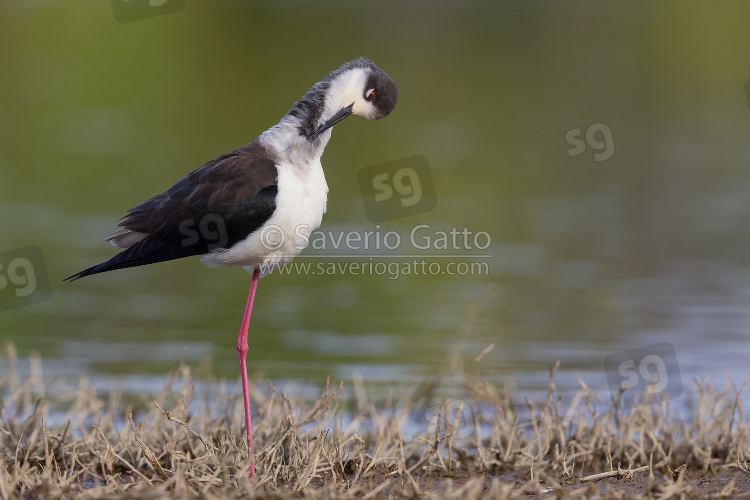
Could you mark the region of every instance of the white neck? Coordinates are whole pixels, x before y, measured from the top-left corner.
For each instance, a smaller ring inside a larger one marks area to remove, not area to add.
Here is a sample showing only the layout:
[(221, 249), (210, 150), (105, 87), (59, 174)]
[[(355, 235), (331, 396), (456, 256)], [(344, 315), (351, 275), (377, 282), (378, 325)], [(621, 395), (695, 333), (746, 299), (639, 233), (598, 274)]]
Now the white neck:
[(331, 136), (331, 128), (324, 131), (312, 141), (308, 141), (307, 136), (311, 134), (345, 107), (354, 104), (353, 113), (366, 117), (373, 110), (367, 109), (361, 96), (367, 76), (366, 71), (358, 67), (342, 73), (332, 80), (318, 83), (283, 117), (279, 123), (265, 132), (259, 138), (259, 142), (281, 160), (301, 167), (319, 161)]
[(312, 142), (308, 141), (306, 137), (300, 133), (300, 119), (290, 115), (285, 115), (280, 122), (263, 133), (257, 140), (266, 148), (280, 161), (293, 164), (302, 168), (314, 163), (318, 163), (331, 136), (331, 129), (324, 131)]

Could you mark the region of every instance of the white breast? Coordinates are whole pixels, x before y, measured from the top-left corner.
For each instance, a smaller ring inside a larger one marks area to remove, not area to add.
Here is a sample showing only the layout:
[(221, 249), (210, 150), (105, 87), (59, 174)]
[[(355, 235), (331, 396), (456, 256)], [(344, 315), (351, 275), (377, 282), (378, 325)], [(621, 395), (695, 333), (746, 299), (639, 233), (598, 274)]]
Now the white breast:
[(268, 274), (274, 269), (289, 262), (306, 247), (311, 233), (320, 226), (326, 207), (328, 188), (319, 157), (301, 168), (285, 161), (276, 165), (278, 172), (278, 191), (275, 211), (265, 224), (229, 249), (206, 254), (201, 261), (208, 266), (240, 265), (249, 268), (259, 267), (262, 275)]

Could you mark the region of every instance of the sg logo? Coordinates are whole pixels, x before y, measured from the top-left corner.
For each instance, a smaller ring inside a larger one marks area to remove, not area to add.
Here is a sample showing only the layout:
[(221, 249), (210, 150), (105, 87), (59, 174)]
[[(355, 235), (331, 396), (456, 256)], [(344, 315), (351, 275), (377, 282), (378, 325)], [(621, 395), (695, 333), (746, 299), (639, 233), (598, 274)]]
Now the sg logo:
[(468, 437), (473, 434), (475, 426), (474, 419), (474, 411), (472, 407), (468, 402), (460, 400), (451, 400), (443, 403), (430, 406), (425, 409), (424, 416), (425, 420), (428, 424), (427, 429), (429, 434), (434, 434), (438, 426), (445, 433), (447, 426), (455, 426), (456, 436), (460, 438)]
[(615, 145), (612, 132), (609, 126), (604, 123), (599, 122), (590, 125), (585, 132), (585, 140), (581, 137), (583, 133), (582, 128), (576, 128), (569, 130), (565, 133), (565, 140), (567, 144), (571, 146), (568, 150), (568, 157), (578, 156), (584, 153), (588, 147), (594, 150), (593, 156), (596, 162), (606, 161), (614, 155), (615, 151)]
[(185, 0), (111, 0), (112, 7), (115, 19), (119, 22), (124, 24), (178, 11), (182, 9), (185, 4)]
[(28, 305), (46, 300), (51, 296), (51, 289), (45, 263), (41, 249), (35, 246), (30, 246), (0, 253), (0, 310)]
[(223, 217), (215, 213), (208, 213), (201, 218), (196, 227), (196, 221), (192, 219), (188, 219), (181, 222), (179, 226), (179, 231), (184, 237), (181, 241), (182, 247), (191, 247), (195, 245), (206, 244), (209, 251), (227, 247), (229, 238), (226, 225)]
[(671, 343), (658, 343), (652, 345), (612, 354), (605, 359), (604, 366), (612, 397), (616, 397), (622, 389), (629, 389), (631, 396), (624, 399), (627, 408), (632, 397), (643, 397), (647, 403), (659, 402), (662, 394), (671, 399), (680, 397), (683, 391), (683, 387), (674, 347)]
[(358, 173), (358, 178), (366, 215), (371, 222), (377, 223), (430, 211), (434, 209), (437, 203), (433, 180), (427, 160), (424, 156), (415, 156), (364, 168)]

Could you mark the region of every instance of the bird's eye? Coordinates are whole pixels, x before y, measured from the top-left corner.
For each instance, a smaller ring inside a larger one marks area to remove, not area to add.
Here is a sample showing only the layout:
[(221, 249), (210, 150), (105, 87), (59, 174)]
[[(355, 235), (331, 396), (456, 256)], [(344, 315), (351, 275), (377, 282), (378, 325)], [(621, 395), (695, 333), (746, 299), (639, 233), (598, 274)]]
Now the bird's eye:
[(369, 101), (373, 99), (375, 95), (375, 89), (369, 89), (365, 94), (365, 99)]

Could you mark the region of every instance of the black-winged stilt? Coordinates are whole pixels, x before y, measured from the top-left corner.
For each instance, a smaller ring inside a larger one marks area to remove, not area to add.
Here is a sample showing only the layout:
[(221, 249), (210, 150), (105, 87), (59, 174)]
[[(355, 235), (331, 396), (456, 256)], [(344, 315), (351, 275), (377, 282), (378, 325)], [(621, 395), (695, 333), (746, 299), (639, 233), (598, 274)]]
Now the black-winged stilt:
[[(250, 476), (255, 475), (254, 456), (246, 360), (248, 350), (247, 333), (259, 277), (289, 262), (305, 247), (311, 233), (319, 227), (325, 210), (328, 190), (320, 159), (331, 135), (331, 127), (351, 114), (371, 119), (381, 119), (393, 110), (398, 100), (398, 90), (394, 81), (370, 60), (362, 58), (345, 64), (314, 85), (277, 124), (263, 133), (248, 145), (211, 161), (184, 177), (166, 191), (131, 209), (118, 225), (122, 228), (105, 239), (124, 250), (107, 261), (65, 278), (70, 281), (94, 274), (202, 254), (201, 262), (209, 266), (242, 266), (253, 274), (237, 345), (243, 390), (248, 445), (251, 459)], [(210, 223), (213, 230), (206, 230)]]

